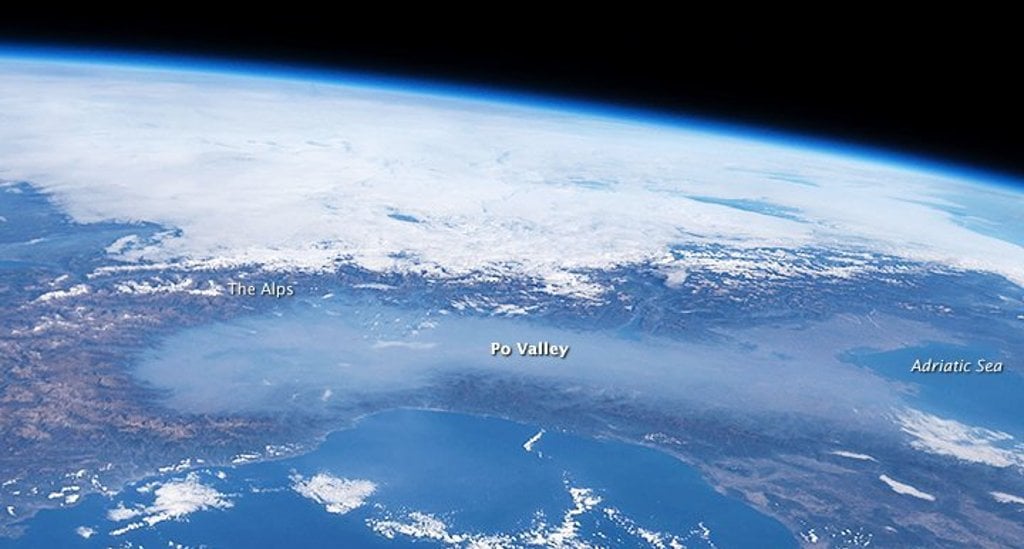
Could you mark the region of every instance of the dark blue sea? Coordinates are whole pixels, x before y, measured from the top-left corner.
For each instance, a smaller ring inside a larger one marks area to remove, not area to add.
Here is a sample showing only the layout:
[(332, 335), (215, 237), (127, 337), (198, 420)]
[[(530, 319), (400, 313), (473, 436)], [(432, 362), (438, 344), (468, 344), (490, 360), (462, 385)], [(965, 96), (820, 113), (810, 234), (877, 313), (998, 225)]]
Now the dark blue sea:
[[(1024, 392), (1024, 379), (1015, 363), (998, 346), (979, 344), (967, 346), (933, 342), (928, 344), (881, 352), (865, 350), (844, 354), (844, 360), (870, 369), (886, 377), (909, 384), (911, 392), (907, 397), (908, 403), (917, 408), (945, 417), (954, 417), (966, 423), (1004, 430), (1015, 434), (1024, 433), (1024, 399), (1019, 398)], [(982, 374), (978, 373), (927, 373), (911, 372), (915, 360), (925, 361), (930, 358), (936, 360), (969, 360), (975, 368), (980, 360), (1005, 362), (1003, 373)]]
[[(332, 546), (345, 547), (468, 545), (472, 542), (523, 545), (530, 541), (564, 546), (649, 547), (654, 539), (666, 544), (676, 541), (687, 547), (794, 547), (795, 541), (781, 524), (735, 499), (718, 494), (694, 469), (660, 451), (615, 441), (595, 440), (557, 432), (543, 432), (528, 448), (523, 445), (542, 431), (537, 427), (499, 419), (431, 411), (397, 410), (362, 418), (354, 428), (332, 434), (312, 453), (277, 461), (184, 470), (140, 481), (111, 496), (92, 494), (72, 508), (44, 511), (29, 522), (27, 532), (13, 542), (13, 547), (102, 547), (115, 546), (178, 547)], [(338, 491), (323, 490), (319, 501), (308, 492), (314, 478), (362, 493), (333, 500)], [(180, 513), (160, 521), (159, 513)], [(342, 506), (329, 512), (331, 500)]]

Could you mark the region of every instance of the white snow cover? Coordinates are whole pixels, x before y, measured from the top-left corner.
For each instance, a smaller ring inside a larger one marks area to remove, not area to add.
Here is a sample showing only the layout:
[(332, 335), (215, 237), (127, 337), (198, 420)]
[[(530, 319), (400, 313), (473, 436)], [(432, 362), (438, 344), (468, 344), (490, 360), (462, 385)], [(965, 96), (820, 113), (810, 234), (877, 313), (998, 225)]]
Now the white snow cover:
[(943, 418), (913, 409), (905, 409), (896, 416), (896, 421), (902, 430), (913, 437), (911, 444), (914, 448), (931, 453), (949, 456), (966, 461), (998, 467), (1007, 467), (1011, 466), (1024, 467), (1024, 447), (1009, 433), (964, 424), (954, 420)]
[(920, 499), (928, 501), (935, 501), (935, 497), (928, 493), (922, 491), (908, 484), (896, 480), (882, 473), (878, 478), (895, 492), (899, 494), (911, 496)]
[(292, 489), (301, 495), (323, 505), (328, 512), (338, 514), (345, 514), (363, 505), (368, 497), (375, 493), (377, 485), (369, 480), (353, 480), (336, 477), (326, 473), (319, 473), (308, 479), (296, 474), (291, 475)]
[(87, 294), (90, 290), (88, 286), (84, 284), (78, 284), (66, 290), (56, 290), (42, 294), (34, 301), (41, 302), (45, 302), (63, 299)]
[[(950, 177), (793, 146), (599, 116), (361, 86), (150, 68), (0, 59), (0, 166), (6, 179), (31, 181), (52, 194), (77, 221), (148, 220), (182, 230), (148, 242), (128, 238), (112, 244), (109, 252), (128, 260), (187, 262), (209, 266), (259, 262), (269, 269), (329, 269), (338, 257), (372, 270), (416, 270), (443, 276), (481, 272), (535, 277), (549, 292), (591, 298), (597, 290), (578, 270), (660, 259), (672, 244), (710, 241), (738, 246), (850, 246), (958, 267), (992, 271), (1024, 284), (1024, 247), (970, 230), (942, 209), (957, 205), (956, 198), (971, 193), (976, 201), (981, 189)], [(755, 201), (796, 213), (796, 220), (709, 203), (708, 198)], [(1021, 202), (1021, 194), (985, 186), (992, 201)], [(678, 284), (686, 274), (677, 268), (665, 275), (667, 284)]]
[(127, 509), (122, 502), (114, 508), (109, 510), (107, 516), (111, 521), (122, 522), (140, 517), (142, 519), (110, 531), (110, 536), (117, 536), (142, 527), (151, 526), (168, 520), (179, 519), (198, 511), (213, 509), (228, 509), (234, 505), (226, 496), (215, 489), (201, 483), (198, 474), (190, 473), (185, 478), (157, 484), (153, 489), (154, 501), (149, 506), (141, 505)]
[(178, 281), (166, 281), (159, 277), (155, 277), (150, 281), (134, 281), (130, 280), (117, 284), (116, 288), (119, 293), (132, 294), (138, 295), (168, 293), (186, 293), (192, 295), (218, 296), (225, 292), (223, 288), (210, 281), (205, 287), (196, 285), (194, 279), (188, 278)]

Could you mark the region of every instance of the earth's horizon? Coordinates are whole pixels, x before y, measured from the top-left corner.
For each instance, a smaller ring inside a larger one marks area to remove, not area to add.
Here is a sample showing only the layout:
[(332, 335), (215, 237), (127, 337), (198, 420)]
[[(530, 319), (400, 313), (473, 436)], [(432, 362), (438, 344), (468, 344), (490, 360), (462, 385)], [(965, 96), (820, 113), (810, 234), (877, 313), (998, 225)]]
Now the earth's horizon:
[(439, 84), (418, 89), (380, 80), (324, 81), (303, 73), (217, 71), (210, 66), (118, 64), (0, 52), (0, 318), (0, 537), (14, 546), (242, 545), (340, 541), (359, 546), (395, 545), (592, 547), (887, 546), (1010, 547), (1024, 539), (1024, 430), (1020, 360), (1024, 353), (1024, 192), (1002, 180), (799, 139), (785, 141), (715, 122), (686, 125), (632, 113), (500, 95), (470, 96)]

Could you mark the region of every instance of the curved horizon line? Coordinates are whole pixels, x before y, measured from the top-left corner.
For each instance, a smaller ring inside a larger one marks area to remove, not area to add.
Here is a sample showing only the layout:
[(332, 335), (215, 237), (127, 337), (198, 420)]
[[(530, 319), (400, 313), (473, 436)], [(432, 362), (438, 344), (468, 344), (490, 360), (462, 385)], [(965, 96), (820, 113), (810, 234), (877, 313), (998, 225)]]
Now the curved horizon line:
[(480, 102), (496, 105), (523, 107), (562, 114), (575, 114), (667, 129), (696, 131), (792, 147), (950, 177), (962, 178), (1019, 191), (1024, 187), (1024, 177), (1008, 169), (977, 166), (969, 162), (947, 160), (931, 154), (897, 151), (863, 141), (746, 122), (726, 121), (719, 117), (651, 108), (563, 95), (460, 82), (450, 79), (403, 75), (365, 69), (327, 67), (312, 63), (298, 63), (210, 54), (174, 53), (108, 47), (23, 44), (0, 41), (0, 61), (29, 61), (58, 64), (216, 75), (366, 88), (441, 98)]

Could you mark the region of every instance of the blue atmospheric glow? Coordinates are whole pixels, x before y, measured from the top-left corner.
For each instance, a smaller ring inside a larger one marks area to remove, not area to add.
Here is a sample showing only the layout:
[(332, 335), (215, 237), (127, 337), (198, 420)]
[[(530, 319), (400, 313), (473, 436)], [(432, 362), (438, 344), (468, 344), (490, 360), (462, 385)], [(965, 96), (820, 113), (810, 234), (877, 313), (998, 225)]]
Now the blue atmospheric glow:
[(830, 154), (1003, 187), (1019, 191), (1024, 184), (1018, 177), (932, 157), (890, 150), (855, 142), (729, 121), (692, 114), (685, 115), (645, 108), (486, 86), (443, 81), (366, 71), (344, 71), (306, 65), (213, 56), (196, 56), (99, 48), (93, 49), (0, 43), (0, 58), (16, 61), (67, 63), (125, 68), (152, 69), (304, 82), (314, 81), (325, 84), (377, 89), (462, 100), (511, 105), (561, 113), (569, 113), (661, 127), (701, 131)]

